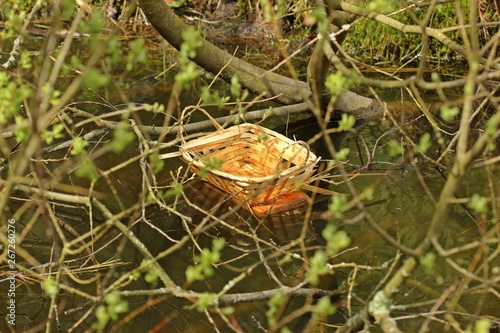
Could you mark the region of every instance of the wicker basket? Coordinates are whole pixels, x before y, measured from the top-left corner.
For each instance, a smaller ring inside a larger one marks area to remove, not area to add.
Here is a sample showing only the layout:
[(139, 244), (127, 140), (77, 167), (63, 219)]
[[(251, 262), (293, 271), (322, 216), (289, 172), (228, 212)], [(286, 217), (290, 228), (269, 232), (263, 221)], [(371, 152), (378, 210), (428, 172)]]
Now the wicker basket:
[[(301, 141), (294, 141), (276, 132), (258, 125), (245, 123), (224, 129), (204, 110), (198, 109), (206, 114), (218, 130), (205, 136), (186, 142), (181, 129), (181, 156), (193, 172), (198, 173), (202, 169), (208, 171), (206, 176), (202, 180), (210, 183), (227, 193), (231, 195), (232, 200), (249, 210), (255, 212), (253, 208), (260, 205), (270, 205), (281, 196), (295, 191), (311, 177), (320, 158), (316, 157), (310, 150), (307, 144)], [(206, 161), (215, 160), (222, 162), (219, 168), (209, 168)], [(298, 203), (291, 204), (290, 209), (297, 208)], [(185, 110), (181, 119), (185, 119)], [(263, 215), (261, 208), (259, 215)]]

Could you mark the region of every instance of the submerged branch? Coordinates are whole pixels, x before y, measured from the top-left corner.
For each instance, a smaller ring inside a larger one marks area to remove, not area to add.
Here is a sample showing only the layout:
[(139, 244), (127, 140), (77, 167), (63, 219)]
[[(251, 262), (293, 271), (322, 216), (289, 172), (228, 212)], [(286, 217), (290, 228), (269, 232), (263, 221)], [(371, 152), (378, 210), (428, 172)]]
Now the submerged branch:
[[(98, 123), (103, 127), (89, 132), (81, 137), (86, 141), (92, 141), (107, 134), (118, 126), (119, 122), (98, 119), (93, 115), (84, 111), (72, 109), (75, 116), (82, 117), (90, 119), (95, 118)], [(304, 102), (287, 106), (273, 108), (267, 118), (278, 117), (287, 117), (293, 114), (302, 113), (309, 108), (310, 102)], [(157, 136), (162, 134), (177, 135), (180, 129), (179, 125), (167, 127), (142, 125), (136, 125), (142, 133)], [(213, 123), (209, 120), (183, 125), (184, 131), (197, 132), (213, 128)], [(65, 149), (70, 149), (75, 140), (69, 140), (46, 147), (41, 150), (42, 155)], [(266, 109), (246, 112), (243, 116), (244, 121), (263, 120), (270, 111), (270, 109)], [(237, 115), (224, 116), (214, 120), (222, 126), (235, 123)], [(129, 130), (132, 130), (132, 126), (129, 126)]]
[[(252, 302), (268, 300), (278, 292), (280, 292), (291, 297), (304, 298), (310, 297), (319, 298), (326, 296), (333, 297), (340, 295), (340, 290), (334, 290), (332, 291), (314, 288), (298, 288), (298, 289), (286, 287), (286, 288), (275, 289), (244, 293), (226, 294), (221, 296), (218, 300), (220, 305), (229, 305), (248, 302)], [(152, 290), (126, 290), (120, 291), (121, 295), (126, 297), (163, 295), (171, 293), (171, 291), (166, 288), (159, 288)], [(200, 297), (200, 294), (194, 292), (184, 291), (188, 298), (195, 298)]]

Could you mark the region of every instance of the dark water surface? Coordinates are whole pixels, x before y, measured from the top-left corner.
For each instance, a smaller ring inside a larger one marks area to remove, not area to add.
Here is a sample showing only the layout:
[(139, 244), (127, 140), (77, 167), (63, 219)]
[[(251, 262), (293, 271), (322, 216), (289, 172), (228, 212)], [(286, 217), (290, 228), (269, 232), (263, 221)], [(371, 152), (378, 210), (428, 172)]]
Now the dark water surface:
[[(386, 139), (377, 142), (392, 126), (387, 120), (375, 119), (357, 129), (370, 151), (378, 144), (373, 159), (372, 169), (361, 172), (352, 182), (357, 189), (372, 188), (375, 196), (365, 204), (375, 203), (366, 209), (381, 227), (407, 247), (416, 247), (423, 238), (434, 211), (434, 204), (422, 186), (419, 176), (424, 180), (430, 193), (437, 198), (444, 183), (443, 176), (429, 163), (420, 160), (413, 167), (408, 159), (401, 157), (389, 157)], [(398, 266), (404, 257), (363, 221), (350, 224), (344, 220), (334, 222), (339, 230), (345, 231), (351, 240), (350, 247), (329, 262), (339, 267), (321, 283), (324, 289), (340, 289), (345, 307), (330, 319), (332, 323), (341, 322), (346, 316), (359, 310), (391, 269)], [(114, 331), (127, 332), (145, 332), (157, 327), (159, 332), (212, 332), (213, 328), (205, 314), (190, 309), (186, 301), (171, 297), (157, 296), (135, 296), (127, 298), (131, 311), (151, 302), (139, 315), (121, 322)], [(304, 227), (304, 215), (288, 216), (256, 225), (244, 210), (227, 217), (228, 224), (250, 233), (254, 231), (273, 246), (261, 245), (262, 255), (272, 255), (281, 246), (285, 246), (303, 233), (311, 252), (318, 246), (326, 244), (320, 233), (328, 222), (319, 218), (322, 212), (328, 209), (328, 200), (320, 201), (314, 206), (311, 222)], [(205, 216), (181, 199), (169, 202), (179, 213), (192, 218), (192, 225), (184, 223), (179, 216), (156, 205), (146, 207), (143, 220), (137, 213), (122, 220), (126, 225), (137, 220), (131, 229), (154, 256), (170, 247), (201, 223), (206, 223)], [(195, 237), (199, 247), (210, 247), (213, 237), (224, 237), (227, 242), (222, 254), (222, 261), (227, 263), (217, 267), (215, 275), (207, 281), (193, 283), (189, 288), (198, 291), (219, 291), (232, 279), (262, 260), (252, 238), (241, 234), (224, 225), (218, 225)], [(110, 174), (109, 182), (102, 180), (95, 185), (96, 192), (102, 194), (102, 202), (115, 213), (137, 203), (143, 190), (143, 176), (138, 162)], [(438, 297), (444, 285), (453, 284), (460, 275), (438, 259), (436, 272), (427, 275), (423, 270), (416, 271), (395, 300), (396, 304), (409, 304)], [(26, 281), (17, 290), (18, 305), (17, 320), (19, 332), (39, 324), (42, 328), (51, 301), (42, 292), (39, 284)], [(101, 264), (112, 258), (121, 261), (109, 278), (113, 280), (137, 266), (143, 258), (130, 243), (125, 243), (119, 258), (115, 254), (122, 239), (115, 240), (118, 231), (113, 230), (94, 244), (94, 249), (103, 248), (96, 255)], [(129, 99), (137, 103), (168, 102), (170, 81), (157, 81), (153, 74), (131, 79), (126, 92)], [(443, 238), (443, 244), (464, 244), (479, 238), (475, 221), (464, 206), (456, 206), (450, 215)], [(60, 304), (64, 308), (57, 318), (58, 330), (65, 333), (85, 316), (92, 303), (67, 291), (60, 294)], [(23, 248), (33, 254), (40, 264), (50, 262), (53, 254), (52, 239), (48, 238), (44, 221), (36, 221), (23, 243)], [(192, 241), (188, 245), (161, 260), (160, 264), (177, 284), (184, 285), (186, 267), (193, 264), (193, 254), (198, 253)], [(235, 305), (235, 317), (244, 332), (260, 332), (259, 323), (266, 323), (266, 302), (253, 302)], [(231, 289), (232, 294), (277, 288), (277, 284), (271, 279), (263, 265), (258, 265)], [(333, 135), (339, 147), (350, 149), (347, 171), (351, 174), (358, 173), (356, 168), (366, 164), (367, 158), (360, 138), (353, 135)], [(303, 278), (300, 260), (292, 258), (279, 264), (284, 255), (279, 255), (267, 262), (282, 282), (291, 287)], [(223, 198), (195, 180), (184, 185), (186, 198), (210, 211)], [(90, 218), (88, 208), (80, 206), (56, 208), (59, 217), (79, 234), (88, 231)], [(307, 140), (319, 131), (311, 118), (285, 126), (283, 121), (270, 121), (267, 125), (298, 139)], [(138, 145), (135, 141), (121, 154), (108, 153), (95, 161), (100, 170), (105, 170), (138, 154)], [(478, 170), (466, 178), (459, 196), (466, 196), (484, 191), (487, 176)], [(185, 164), (177, 157), (165, 161), (165, 169), (156, 176), (160, 186), (168, 185), (181, 166), (185, 170)], [(144, 112), (138, 115), (144, 125), (162, 125), (162, 116)], [(152, 289), (152, 285), (141, 276), (125, 286), (125, 290)], [(405, 331), (411, 332), (420, 327), (423, 319), (400, 320)], [(193, 89), (183, 96), (183, 104), (188, 105), (197, 103), (199, 91)], [(466, 312), (473, 313), (477, 299), (469, 298), (460, 303)], [(311, 145), (318, 156), (328, 157), (322, 142)], [(87, 318), (73, 331), (84, 332), (94, 320)], [(77, 286), (94, 295), (97, 286), (93, 282)], [(498, 313), (498, 301), (487, 299), (486, 303), (490, 302), (491, 314)], [(302, 249), (297, 244), (286, 251), (302, 255)], [(120, 99), (108, 91), (106, 97), (111, 104)], [(331, 185), (335, 191), (347, 193), (345, 185)], [(301, 300), (290, 303), (287, 312), (301, 306)], [(80, 180), (70, 176), (64, 180), (71, 184), (79, 184)], [(292, 331), (299, 331), (300, 320), (289, 325)], [(235, 204), (230, 204), (213, 214), (220, 215)], [(103, 216), (92, 216), (94, 223), (103, 223)], [(82, 272), (78, 278), (90, 278), (94, 273)], [(80, 99), (89, 100), (93, 96), (87, 91)], [(99, 113), (108, 109), (89, 104)], [(225, 85), (220, 85), (221, 96), (229, 88)], [(395, 312), (395, 317), (404, 316), (406, 311)], [(358, 212), (354, 211), (346, 214), (354, 219)], [(21, 220), (18, 225), (27, 225), (31, 221)], [(397, 93), (386, 98), (398, 99)]]

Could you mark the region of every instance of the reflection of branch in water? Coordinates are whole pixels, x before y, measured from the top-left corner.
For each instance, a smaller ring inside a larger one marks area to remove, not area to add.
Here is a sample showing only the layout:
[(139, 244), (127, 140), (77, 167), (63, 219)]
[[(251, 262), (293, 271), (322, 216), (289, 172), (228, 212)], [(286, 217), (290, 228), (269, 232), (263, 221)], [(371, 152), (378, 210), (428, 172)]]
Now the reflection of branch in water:
[[(478, 221), (468, 207), (462, 202), (458, 202), (458, 203), (464, 210), (466, 214), (470, 217), (472, 221), (478, 225)], [(438, 166), (435, 166), (436, 171), (437, 171), (445, 183), (447, 181), (447, 177), (446, 176)], [(455, 192), (454, 196), (457, 200), (458, 198), (458, 196)]]
[[(183, 213), (191, 217), (194, 225), (198, 225), (198, 221), (204, 221), (207, 215), (214, 216), (221, 222), (203, 230), (211, 236), (215, 232), (218, 236), (223, 235), (231, 246), (246, 250), (256, 248), (251, 239), (268, 248), (270, 244), (274, 247), (299, 239), (306, 242), (315, 239), (315, 233), (309, 221), (305, 221), (306, 211), (305, 207), (267, 216), (263, 218), (257, 218), (246, 210), (239, 210), (239, 206), (232, 202), (229, 195), (218, 190), (209, 184), (197, 180), (190, 184), (186, 193), (185, 207), (180, 207)], [(302, 236), (302, 229), (305, 223), (307, 227), (306, 234)]]
[(405, 169), (401, 169), (401, 174), (400, 172), (401, 177), (400, 178), (400, 182), (399, 182), (390, 175), (387, 175), (387, 176), (396, 186), (400, 188), (401, 192), (407, 196), (411, 201), (415, 201), (414, 200), (410, 194), (405, 190), (403, 185)]
[(14, 153), (17, 149), (21, 143), (22, 142), (18, 142), (11, 150), (9, 156), (8, 156), (0, 161), (0, 172), (3, 172), (8, 166), (9, 162), (9, 158), (10, 154)]

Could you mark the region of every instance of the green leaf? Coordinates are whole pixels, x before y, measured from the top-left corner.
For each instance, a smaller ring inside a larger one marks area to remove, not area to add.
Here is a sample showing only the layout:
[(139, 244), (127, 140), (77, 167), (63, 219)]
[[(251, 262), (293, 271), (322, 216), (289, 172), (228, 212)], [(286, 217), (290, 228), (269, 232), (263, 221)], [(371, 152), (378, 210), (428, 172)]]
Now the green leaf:
[(223, 314), (228, 315), (234, 314), (235, 310), (235, 308), (233, 307), (223, 307), (221, 310)]
[(158, 270), (155, 266), (151, 266), (147, 271), (144, 277), (145, 281), (150, 284), (154, 287), (157, 285), (159, 276), (158, 271)]
[(27, 122), (23, 117), (15, 115), (15, 120), (16, 126), (14, 130), (14, 133), (18, 142), (22, 141), (28, 137), (30, 135), (31, 131), (31, 126), (27, 126)]
[(210, 158), (205, 160), (204, 161), (204, 165), (197, 173), (199, 177), (203, 179), (207, 177), (209, 173), (210, 170), (219, 170), (223, 163), (223, 161), (217, 158)]
[(78, 137), (74, 139), (72, 148), (70, 152), (70, 154), (76, 156), (81, 154), (86, 150), (84, 149), (88, 146), (88, 142), (82, 138), (80, 137)]
[(383, 13), (390, 13), (394, 11), (396, 7), (395, 3), (393, 1), (383, 0), (374, 0), (370, 2), (369, 1), (367, 8), (368, 10)]
[(322, 234), (323, 238), (327, 241), (327, 256), (333, 256), (339, 253), (341, 249), (345, 248), (349, 245), (351, 241), (346, 232), (337, 230), (336, 226), (330, 223), (323, 229)]
[(24, 51), (21, 55), (19, 62), (21, 67), (24, 69), (28, 69), (32, 68), (31, 56), (29, 53), (25, 52)]
[(185, 272), (186, 278), (188, 283), (198, 280), (204, 280), (209, 277), (213, 276), (214, 272), (213, 264), (220, 262), (220, 252), (223, 248), (225, 244), (225, 238), (219, 238), (212, 241), (212, 249), (204, 248), (200, 256), (195, 256), (195, 261), (198, 261), (198, 264), (194, 266), (188, 266)]
[(113, 305), (118, 303), (119, 301), (120, 303), (120, 296), (118, 292), (117, 291), (113, 291), (113, 292), (106, 294), (104, 298), (105, 302), (109, 305)]
[(356, 120), (354, 116), (349, 114), (344, 113), (343, 115), (342, 113), (341, 119), (338, 124), (340, 126), (338, 127), (340, 131), (352, 131), (356, 122)]
[(350, 149), (348, 148), (341, 148), (336, 154), (335, 156), (337, 160), (342, 161), (346, 161), (348, 158), (350, 151)]
[(483, 213), (487, 211), (487, 207), (488, 199), (476, 193), (474, 194), (473, 194), (468, 204), (468, 207), (475, 211), (477, 213)]
[(366, 187), (363, 189), (363, 193), (366, 199), (369, 200), (373, 200), (374, 198), (374, 189), (370, 187)]
[(329, 211), (330, 212), (331, 212), (334, 218), (340, 218), (342, 217), (344, 212), (349, 209), (349, 205), (347, 197), (343, 196), (335, 195), (333, 197), (332, 195), (332, 200), (328, 207)]
[(213, 251), (215, 251), (219, 252), (224, 248), (225, 244), (225, 239), (221, 237), (222, 238), (217, 238), (212, 240)]
[(320, 276), (327, 274), (331, 274), (332, 272), (327, 265), (327, 253), (322, 250), (317, 250), (314, 255), (310, 260), (310, 268), (307, 272), (306, 276), (309, 283), (313, 285), (318, 285)]
[(196, 48), (202, 46), (202, 42), (199, 37), (199, 33), (194, 27), (190, 26), (188, 28), (183, 30), (181, 34), (184, 42), (181, 44), (181, 48), (180, 53), (182, 57), (194, 58), (196, 55)]
[(487, 120), (484, 134), (487, 139), (487, 147), (489, 151), (494, 151), (496, 148), (496, 142), (493, 138), (495, 134), (498, 129), (500, 122), (500, 113), (497, 113)]
[(59, 98), (61, 94), (62, 93), (58, 90), (53, 88), (51, 84), (48, 82), (42, 86), (42, 93), (45, 95), (50, 95), (49, 103), (52, 105), (56, 105), (59, 104), (60, 100)]
[[(106, 323), (109, 319), (117, 320), (120, 313), (124, 313), (129, 310), (127, 301), (122, 299), (119, 292), (115, 290), (105, 295), (104, 300), (107, 305), (105, 309), (107, 314), (110, 318), (107, 318)], [(103, 314), (101, 314), (102, 318), (106, 319), (106, 316)]]
[(459, 113), (459, 109), (458, 107), (454, 107), (442, 106), (440, 109), (440, 115), (443, 120), (449, 122), (453, 120)]
[(431, 137), (430, 133), (426, 132), (421, 136), (419, 144), (417, 146), (413, 147), (413, 151), (417, 153), (425, 154), (431, 146)]
[(402, 145), (399, 141), (394, 140), (390, 140), (388, 144), (389, 150), (388, 154), (392, 157), (403, 154), (404, 153), (404, 149)]
[(325, 81), (325, 85), (329, 90), (332, 95), (337, 96), (341, 93), (343, 89), (348, 89), (350, 86), (349, 80), (340, 72), (336, 72), (328, 75)]
[(195, 64), (191, 62), (188, 62), (182, 69), (182, 70), (175, 75), (175, 81), (179, 83), (182, 86), (186, 88), (189, 86), (189, 83), (200, 75), (200, 72)]
[(186, 269), (185, 273), (186, 279), (188, 283), (195, 281), (203, 280), (204, 278), (200, 269), (197, 269), (197, 266), (188, 266)]
[(83, 87), (84, 88), (92, 90), (96, 90), (101, 87), (107, 85), (110, 81), (110, 80), (109, 76), (105, 75), (95, 68), (89, 68), (85, 73), (83, 77), (82, 85)]
[(89, 20), (82, 20), (79, 26), (78, 31), (83, 34), (90, 34), (88, 35), (100, 34), (107, 25), (109, 21), (107, 17), (102, 13), (98, 10), (94, 10), (92, 14), (89, 18)]
[(86, 156), (83, 159), (82, 163), (75, 169), (75, 174), (76, 176), (81, 178), (85, 178), (91, 181), (97, 179), (98, 175), (98, 174), (92, 161)]
[(128, 129), (128, 124), (124, 122), (120, 122), (113, 132), (113, 139), (110, 144), (111, 144), (111, 148), (113, 152), (118, 153), (122, 152), (135, 138), (134, 134)]
[(165, 165), (165, 161), (159, 158), (159, 154), (158, 152), (154, 152), (148, 156), (149, 162), (150, 160), (150, 165), (154, 173), (156, 174), (162, 170), (164, 170), (163, 169)]
[(64, 127), (65, 126), (59, 123), (52, 126), (52, 130), (46, 130), (41, 134), (41, 138), (48, 144), (50, 144), (56, 139), (61, 138), (64, 136), (61, 132), (63, 131)]
[(59, 292), (58, 286), (57, 286), (55, 281), (54, 278), (50, 277), (49, 278), (42, 282), (42, 288), (47, 296), (54, 296), (58, 294)]
[(230, 91), (232, 95), (236, 98), (238, 98), (242, 95), (241, 94), (242, 87), (236, 75), (233, 75), (231, 79), (231, 84)]
[(286, 299), (286, 298), (282, 291), (278, 289), (270, 299), (269, 298), (268, 305), (268, 309), (266, 312), (266, 316), (270, 325), (274, 325), (276, 322), (276, 315)]
[(92, 327), (95, 329), (99, 330), (103, 330), (106, 326), (110, 319), (109, 315), (104, 305), (99, 305), (101, 306), (98, 306), (95, 312), (95, 317), (96, 315), (97, 322), (93, 323)]
[(264, 113), (262, 117), (262, 120), (265, 120), (266, 119), (273, 114), (273, 108), (271, 107), (268, 108), (270, 109), (267, 109)]
[(212, 293), (205, 292), (200, 295), (200, 296), (197, 303), (197, 310), (201, 312), (204, 312), (208, 307), (217, 305), (217, 300), (216, 295)]
[(130, 50), (127, 54), (127, 59), (126, 70), (131, 71), (134, 67), (136, 65), (140, 63), (147, 63), (147, 49), (145, 46), (144, 38), (140, 37), (142, 38), (137, 38), (129, 42), (129, 46)]
[(174, 197), (178, 198), (181, 196), (182, 196), (183, 187), (182, 183), (175, 183), (173, 184), (172, 184), (170, 189), (165, 192), (165, 196), (168, 197), (174, 196)]
[(331, 303), (330, 297), (326, 296), (321, 298), (320, 298), (315, 307), (314, 306), (313, 317), (316, 318), (323, 318), (333, 314), (336, 312), (336, 309)]
[(117, 69), (119, 65), (122, 61), (123, 57), (123, 49), (120, 43), (115, 37), (116, 36), (111, 36), (109, 40), (108, 39), (108, 44), (106, 50), (106, 54), (104, 58), (104, 61), (108, 70), (113, 70), (116, 65)]
[(492, 325), (491, 320), (487, 318), (481, 318), (477, 320), (474, 326), (474, 333), (489, 333)]
[(434, 271), (436, 260), (436, 256), (434, 253), (430, 252), (429, 252), (420, 258), (420, 263), (424, 269), (427, 275), (428, 274), (432, 274)]

